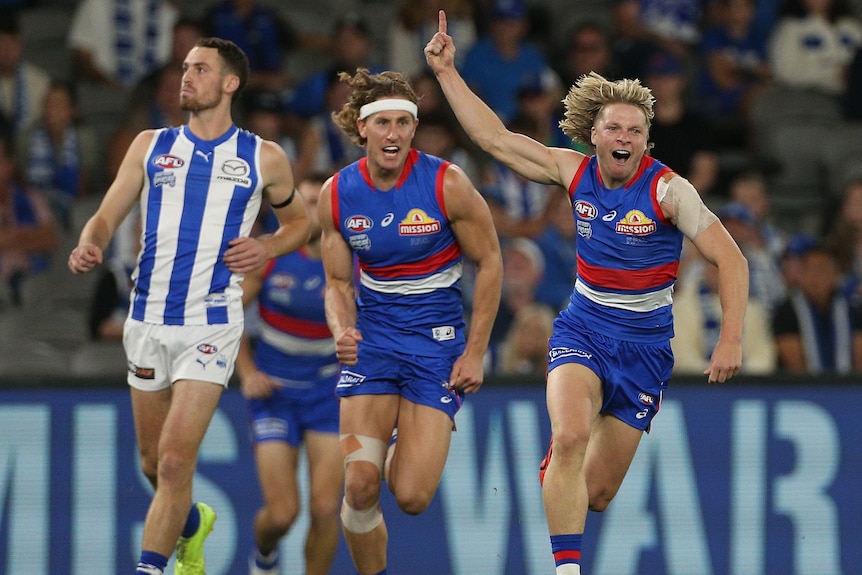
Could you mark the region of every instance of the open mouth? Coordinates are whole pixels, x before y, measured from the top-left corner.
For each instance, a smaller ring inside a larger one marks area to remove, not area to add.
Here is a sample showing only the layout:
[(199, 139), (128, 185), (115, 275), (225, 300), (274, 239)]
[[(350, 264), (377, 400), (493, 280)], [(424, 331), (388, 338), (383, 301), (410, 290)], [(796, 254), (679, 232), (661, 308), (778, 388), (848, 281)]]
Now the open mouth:
[(621, 161), (625, 161), (629, 159), (631, 155), (631, 152), (624, 150), (614, 150), (612, 153), (612, 157), (616, 160)]
[(388, 155), (397, 155), (399, 148), (396, 146), (387, 146), (383, 148), (383, 152)]

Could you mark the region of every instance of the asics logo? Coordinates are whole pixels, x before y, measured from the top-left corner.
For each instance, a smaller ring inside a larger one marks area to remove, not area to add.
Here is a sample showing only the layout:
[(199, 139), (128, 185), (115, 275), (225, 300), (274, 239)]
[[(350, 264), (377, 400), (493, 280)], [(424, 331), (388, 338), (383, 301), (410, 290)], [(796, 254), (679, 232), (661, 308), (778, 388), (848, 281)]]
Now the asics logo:
[(604, 221), (611, 221), (615, 218), (617, 214), (616, 210), (612, 210), (612, 211), (602, 217), (603, 222)]
[(381, 222), (381, 227), (386, 227), (390, 225), (394, 219), (394, 215), (391, 211), (385, 215), (385, 216)]

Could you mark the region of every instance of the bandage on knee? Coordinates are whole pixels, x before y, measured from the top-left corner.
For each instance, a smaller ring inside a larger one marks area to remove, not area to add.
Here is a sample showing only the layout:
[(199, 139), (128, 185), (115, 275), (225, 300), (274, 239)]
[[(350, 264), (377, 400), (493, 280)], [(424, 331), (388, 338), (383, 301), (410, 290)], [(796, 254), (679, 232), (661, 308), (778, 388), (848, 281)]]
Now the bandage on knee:
[(385, 442), (379, 439), (370, 436), (355, 434), (341, 434), (340, 438), (345, 468), (351, 461), (366, 461), (371, 463), (376, 466), (378, 470), (382, 469), (386, 454), (387, 446)]
[(367, 533), (371, 531), (383, 522), (383, 516), (381, 512), (377, 500), (368, 510), (359, 511), (351, 507), (344, 497), (341, 512), (341, 519), (344, 529), (352, 533), (361, 534)]

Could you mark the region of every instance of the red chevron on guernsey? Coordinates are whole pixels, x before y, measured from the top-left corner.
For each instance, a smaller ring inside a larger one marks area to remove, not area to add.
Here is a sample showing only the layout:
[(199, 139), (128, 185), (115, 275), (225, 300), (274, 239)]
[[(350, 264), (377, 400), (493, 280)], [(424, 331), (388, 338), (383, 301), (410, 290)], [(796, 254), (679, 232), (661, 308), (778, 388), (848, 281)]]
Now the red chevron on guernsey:
[(622, 270), (606, 268), (589, 264), (578, 256), (577, 261), (578, 275), (589, 284), (599, 288), (630, 291), (656, 289), (673, 282), (676, 278), (679, 265), (678, 261), (671, 262), (650, 268), (635, 270)]
[(312, 321), (294, 318), (278, 313), (266, 308), (261, 308), (260, 313), (261, 319), (280, 330), (291, 335), (311, 339), (325, 339), (331, 337), (332, 335), (327, 325)]
[(377, 278), (393, 279), (407, 277), (414, 277), (438, 271), (460, 258), (461, 252), (460, 247), (455, 243), (451, 243), (448, 247), (427, 258), (414, 262), (378, 267), (371, 267), (361, 263), (361, 270)]

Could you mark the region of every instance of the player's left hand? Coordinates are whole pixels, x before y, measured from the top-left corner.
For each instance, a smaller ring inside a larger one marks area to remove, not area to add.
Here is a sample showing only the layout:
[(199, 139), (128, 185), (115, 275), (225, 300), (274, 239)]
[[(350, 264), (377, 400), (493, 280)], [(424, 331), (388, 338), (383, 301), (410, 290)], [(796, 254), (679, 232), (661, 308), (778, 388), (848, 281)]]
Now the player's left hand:
[(225, 251), (224, 257), (224, 261), (230, 271), (236, 273), (246, 273), (258, 268), (266, 263), (269, 258), (267, 251), (264, 245), (260, 240), (250, 237), (241, 237), (233, 239), (229, 243), (229, 249)]
[(451, 388), (466, 394), (477, 393), (483, 383), (484, 372), (482, 358), (476, 358), (463, 355), (456, 360), (451, 373), (449, 381)]

